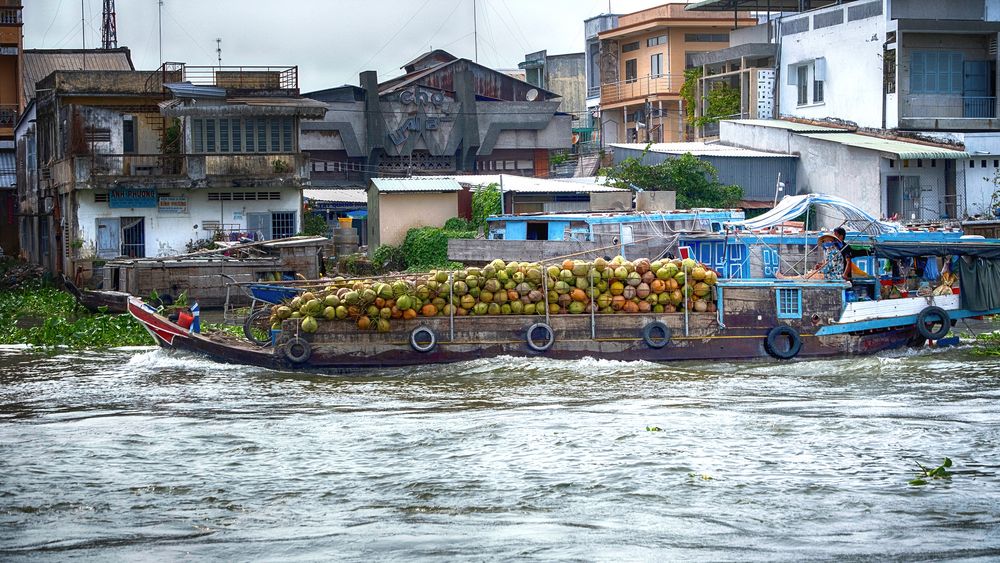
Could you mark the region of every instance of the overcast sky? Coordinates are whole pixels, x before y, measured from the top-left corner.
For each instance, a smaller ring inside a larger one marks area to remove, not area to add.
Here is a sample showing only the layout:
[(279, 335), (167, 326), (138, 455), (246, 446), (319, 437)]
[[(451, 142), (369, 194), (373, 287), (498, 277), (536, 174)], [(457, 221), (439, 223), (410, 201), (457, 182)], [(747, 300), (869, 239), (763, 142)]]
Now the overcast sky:
[[(196, 66), (216, 64), (216, 38), (222, 38), (222, 65), (299, 65), (302, 92), (357, 82), (360, 70), (377, 69), (381, 80), (401, 73), (398, 67), (431, 47), (444, 49), (460, 57), (474, 58), (473, 23), (473, 0), (162, 0), (163, 60), (183, 62)], [(514, 68), (526, 53), (544, 49), (553, 54), (583, 51), (583, 19), (608, 11), (609, 0), (477, 0), (479, 62), (493, 68)], [(101, 40), (102, 0), (24, 0), (24, 48), (81, 48), (85, 37), (87, 47), (98, 47)], [(159, 65), (157, 0), (116, 0), (118, 45), (130, 47), (136, 69), (156, 69)], [(665, 3), (657, 0), (610, 0), (614, 13), (626, 13)]]

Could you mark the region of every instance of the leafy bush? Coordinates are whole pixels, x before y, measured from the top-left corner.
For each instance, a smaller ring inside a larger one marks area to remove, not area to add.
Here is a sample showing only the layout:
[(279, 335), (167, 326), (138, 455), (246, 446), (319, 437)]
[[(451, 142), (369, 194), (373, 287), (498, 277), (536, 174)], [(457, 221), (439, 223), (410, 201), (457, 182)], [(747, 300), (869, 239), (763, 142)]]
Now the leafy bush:
[(443, 228), (449, 231), (472, 231), (477, 229), (472, 222), (459, 217), (453, 217), (446, 221)]
[(372, 276), (378, 273), (373, 263), (363, 254), (358, 253), (351, 254), (342, 259), (338, 266), (338, 270), (343, 271), (352, 276), (361, 277)]
[(444, 268), (454, 265), (447, 257), (447, 245), (449, 239), (472, 239), (477, 235), (477, 231), (457, 231), (434, 227), (411, 228), (407, 233), (403, 243), (402, 248), (406, 263), (411, 270), (422, 271), (437, 268)]
[(406, 261), (406, 256), (401, 246), (381, 245), (373, 252), (372, 264), (374, 268), (384, 273), (389, 272), (405, 270), (407, 266)]
[(317, 213), (309, 211), (303, 211), (303, 223), (302, 234), (309, 236), (327, 236), (329, 231), (329, 227), (325, 219)]

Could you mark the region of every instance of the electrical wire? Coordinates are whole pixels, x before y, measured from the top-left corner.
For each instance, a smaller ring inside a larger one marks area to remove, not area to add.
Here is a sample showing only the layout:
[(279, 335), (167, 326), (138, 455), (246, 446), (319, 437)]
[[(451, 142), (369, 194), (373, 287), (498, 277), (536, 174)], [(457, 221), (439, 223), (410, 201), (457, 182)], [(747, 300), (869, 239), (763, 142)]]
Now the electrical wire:
[(58, 4), (51, 20), (43, 35), (40, 45), (44, 45), (48, 33), (51, 29), (58, 16), (62, 6), (63, 0), (59, 0)]
[(361, 65), (354, 74), (359, 74), (365, 67), (369, 66), (374, 59), (390, 44), (394, 41), (405, 28), (409, 26), (418, 14), (422, 12), (425, 7), (429, 4), (430, 0), (425, 0), (418, 9), (413, 12), (407, 20), (363, 65)]

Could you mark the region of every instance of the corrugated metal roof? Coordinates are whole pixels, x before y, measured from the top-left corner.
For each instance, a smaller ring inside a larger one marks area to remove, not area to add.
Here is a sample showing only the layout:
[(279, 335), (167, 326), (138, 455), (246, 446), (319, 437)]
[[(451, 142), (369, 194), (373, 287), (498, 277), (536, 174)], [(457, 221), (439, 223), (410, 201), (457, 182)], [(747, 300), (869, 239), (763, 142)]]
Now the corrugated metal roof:
[(362, 203), (367, 204), (367, 194), (365, 190), (361, 189), (303, 189), (303, 196), (309, 200), (340, 203)]
[[(649, 152), (680, 155), (689, 153), (695, 156), (743, 157), (774, 157), (797, 158), (791, 154), (767, 152), (730, 146), (718, 143), (686, 142), (676, 143), (655, 143), (649, 146)], [(611, 147), (641, 151), (645, 150), (647, 145), (639, 143), (612, 143)]]
[(7, 189), (15, 187), (16, 181), (16, 171), (15, 152), (12, 150), (0, 150), (0, 189)]
[(178, 83), (167, 83), (163, 86), (167, 88), (177, 97), (203, 98), (225, 98), (226, 94), (225, 88), (210, 86), (206, 86), (194, 85), (190, 82), (182, 82)]
[(56, 70), (81, 70), (124, 71), (135, 70), (127, 48), (120, 48), (115, 50), (54, 50), (30, 49), (24, 51), (23, 87), (26, 100), (35, 98), (35, 84)]
[(955, 160), (972, 158), (967, 152), (890, 139), (886, 139), (853, 133), (814, 133), (801, 135), (809, 138), (839, 143), (848, 146), (877, 151), (890, 156), (901, 159), (947, 159)]
[(538, 178), (504, 174), (504, 175), (474, 175), (456, 176), (455, 179), (460, 183), (475, 186), (484, 186), (495, 183), (500, 184), (502, 176), (504, 192), (517, 193), (584, 193), (607, 192), (620, 192), (624, 190), (601, 184), (595, 178), (555, 179)]
[(828, 132), (847, 131), (842, 128), (814, 125), (782, 120), (770, 119), (745, 119), (741, 120), (723, 120), (729, 123), (744, 125), (777, 128), (783, 129), (799, 133), (814, 132)]
[(433, 176), (431, 177), (387, 178), (372, 178), (371, 183), (378, 191), (383, 193), (392, 192), (402, 193), (411, 192), (456, 192), (463, 189), (454, 178)]

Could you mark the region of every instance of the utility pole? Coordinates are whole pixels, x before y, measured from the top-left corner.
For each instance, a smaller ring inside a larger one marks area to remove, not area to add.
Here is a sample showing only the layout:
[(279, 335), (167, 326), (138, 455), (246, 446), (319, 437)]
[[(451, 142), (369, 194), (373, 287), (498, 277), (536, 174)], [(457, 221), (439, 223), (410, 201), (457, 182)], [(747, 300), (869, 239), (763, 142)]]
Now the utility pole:
[(222, 66), (222, 59), (221, 55), (222, 51), (221, 46), (221, 38), (217, 38), (216, 40), (217, 46), (216, 53), (217, 51), (218, 66), (220, 70)]
[(113, 49), (118, 47), (117, 38), (115, 4), (114, 0), (104, 0), (103, 5), (102, 32), (102, 49)]
[(163, 0), (158, 0), (158, 24), (159, 46), (159, 58), (160, 66), (164, 65), (163, 64), (162, 45), (163, 47), (162, 34), (162, 16)]
[(85, 11), (84, 0), (81, 0), (81, 19), (82, 41), (83, 52), (82, 59), (82, 64), (83, 70), (86, 70), (86, 31)]
[(474, 29), (474, 61), (478, 64), (478, 36), (477, 29), (478, 24), (477, 11), (477, 0), (473, 0)]

